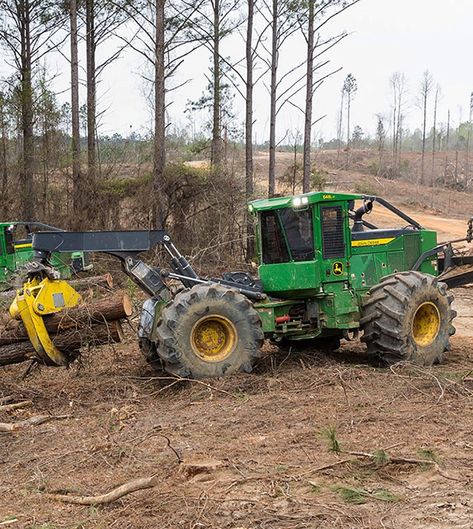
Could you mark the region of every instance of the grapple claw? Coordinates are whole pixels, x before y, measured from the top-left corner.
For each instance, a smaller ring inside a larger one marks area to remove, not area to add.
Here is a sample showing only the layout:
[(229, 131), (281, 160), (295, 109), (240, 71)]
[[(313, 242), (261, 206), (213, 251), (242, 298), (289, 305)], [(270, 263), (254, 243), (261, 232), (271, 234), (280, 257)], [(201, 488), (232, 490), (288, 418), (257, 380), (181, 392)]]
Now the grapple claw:
[(49, 279), (47, 277), (41, 280), (34, 278), (24, 284), (22, 289), (18, 290), (17, 295), (9, 310), (11, 316), (22, 320), (31, 343), (41, 361), (49, 365), (66, 365), (70, 362), (65, 354), (56, 348), (47, 330), (43, 319), (45, 315), (56, 313), (68, 308), (76, 307), (81, 302), (81, 296), (64, 280)]

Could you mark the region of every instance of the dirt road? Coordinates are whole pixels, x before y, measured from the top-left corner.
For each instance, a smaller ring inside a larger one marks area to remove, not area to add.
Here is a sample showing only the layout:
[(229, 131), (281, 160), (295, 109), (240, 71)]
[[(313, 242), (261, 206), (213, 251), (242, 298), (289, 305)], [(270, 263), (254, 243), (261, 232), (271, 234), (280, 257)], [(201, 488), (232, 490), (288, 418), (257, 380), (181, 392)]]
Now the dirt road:
[[(447, 240), (464, 238), (466, 236), (467, 226), (466, 222), (467, 218), (463, 221), (458, 219), (446, 218), (438, 215), (423, 213), (407, 208), (403, 207), (402, 211), (421, 224), (424, 228), (438, 232), (438, 243)], [(399, 218), (389, 211), (375, 204), (375, 209), (371, 215), (367, 219), (382, 227), (395, 226), (399, 226)]]

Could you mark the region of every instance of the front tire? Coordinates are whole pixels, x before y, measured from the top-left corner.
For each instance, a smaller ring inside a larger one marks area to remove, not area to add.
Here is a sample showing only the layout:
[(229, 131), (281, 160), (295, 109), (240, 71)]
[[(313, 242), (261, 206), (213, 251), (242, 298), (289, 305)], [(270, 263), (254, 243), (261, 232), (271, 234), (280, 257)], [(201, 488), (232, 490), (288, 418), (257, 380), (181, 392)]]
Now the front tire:
[(176, 295), (173, 301), (164, 308), (157, 329), (157, 355), (163, 363), (166, 371), (182, 377), (196, 378), (219, 377), (240, 371), (250, 372), (256, 359), (260, 356), (260, 349), (264, 339), (260, 318), (250, 301), (238, 292), (219, 285), (198, 285)]
[(379, 355), (387, 364), (405, 360), (420, 365), (429, 366), (442, 361), (444, 352), (449, 349), (449, 338), (456, 332), (452, 322), (456, 315), (451, 306), (454, 299), (446, 284), (438, 281), (434, 276), (415, 271), (407, 271), (388, 276), (370, 290), (369, 297), (363, 306), (360, 324), (364, 332), (362, 339), (367, 345), (369, 353)]

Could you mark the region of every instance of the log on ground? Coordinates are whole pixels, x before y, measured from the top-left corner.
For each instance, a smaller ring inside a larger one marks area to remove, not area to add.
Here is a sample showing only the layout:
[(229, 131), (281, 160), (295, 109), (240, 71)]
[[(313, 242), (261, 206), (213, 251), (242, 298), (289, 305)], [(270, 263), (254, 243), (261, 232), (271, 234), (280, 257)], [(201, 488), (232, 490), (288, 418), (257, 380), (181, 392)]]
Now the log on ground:
[[(117, 292), (110, 296), (99, 299), (86, 304), (82, 304), (76, 307), (62, 311), (58, 313), (44, 316), (43, 320), (46, 328), (49, 333), (53, 334), (75, 329), (78, 330), (88, 326), (128, 318), (132, 313), (132, 304), (127, 294), (123, 292)], [(26, 330), (21, 321), (15, 320), (11, 320), (5, 325), (0, 325), (0, 346), (9, 345), (28, 340), (28, 336)]]
[[(89, 346), (96, 346), (111, 343), (118, 343), (122, 341), (123, 337), (123, 331), (119, 321), (112, 321), (104, 324), (87, 327), (77, 330), (70, 330), (53, 336), (53, 343), (60, 351), (71, 354), (79, 351), (82, 347)], [(36, 354), (29, 340), (18, 343), (0, 346), (0, 366), (2, 366), (19, 363), (35, 358)]]
[(51, 499), (66, 503), (82, 505), (98, 505), (111, 503), (121, 498), (126, 495), (137, 491), (156, 487), (159, 483), (159, 478), (156, 476), (152, 476), (147, 478), (140, 478), (126, 483), (104, 494), (95, 496), (72, 496), (60, 494), (45, 494), (45, 496)]

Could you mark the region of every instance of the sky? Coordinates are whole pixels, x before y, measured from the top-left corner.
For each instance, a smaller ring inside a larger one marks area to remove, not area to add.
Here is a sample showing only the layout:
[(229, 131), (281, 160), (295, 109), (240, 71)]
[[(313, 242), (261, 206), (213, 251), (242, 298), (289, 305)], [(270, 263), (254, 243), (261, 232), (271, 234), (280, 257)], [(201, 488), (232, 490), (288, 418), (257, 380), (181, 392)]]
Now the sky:
[[(394, 72), (402, 72), (406, 75), (408, 88), (405, 123), (412, 130), (421, 124), (421, 113), (416, 101), (423, 72), (428, 69), (441, 88), (438, 118), (440, 122), (446, 122), (449, 108), (454, 122), (468, 119), (470, 94), (473, 89), (473, 68), (469, 67), (471, 21), (473, 20), (473, 0), (362, 0), (326, 26), (325, 37), (346, 31), (350, 34), (325, 57), (331, 61), (324, 71), (343, 69), (329, 78), (316, 93), (314, 101), (314, 117), (325, 116), (314, 128), (314, 135), (327, 140), (335, 136), (341, 86), (348, 72), (353, 74), (357, 81), (358, 89), (352, 107), (352, 123), (372, 135), (376, 127), (376, 114), (380, 113), (389, 116), (391, 101), (389, 79)], [(130, 50), (105, 70), (99, 88), (99, 109), (105, 111), (100, 119), (100, 134), (111, 134), (117, 132), (126, 137), (131, 131), (145, 133), (150, 130), (151, 113), (144, 96), (148, 88), (141, 75), (145, 72), (144, 59)], [(168, 118), (172, 126), (185, 127), (189, 122), (184, 111), (189, 100), (198, 98), (206, 86), (205, 74), (209, 64), (209, 55), (204, 49), (186, 59), (173, 83), (188, 81), (182, 88), (173, 92)], [(259, 142), (266, 141), (269, 131), (269, 100), (266, 85), (261, 81), (255, 89), (255, 139)], [(48, 66), (57, 75), (53, 84), (61, 102), (68, 101), (69, 66), (62, 57), (57, 54), (48, 58)], [(281, 51), (280, 72), (283, 73), (303, 59), (306, 52), (301, 37), (295, 36)], [(294, 132), (303, 128), (303, 116), (295, 107), (287, 104), (278, 115), (278, 137), (283, 138), (288, 130)], [(244, 53), (244, 42), (238, 35), (226, 40), (223, 47), (225, 54), (240, 58)], [(236, 94), (234, 104), (237, 123), (244, 123), (243, 100)], [(112, 53), (117, 43), (112, 40), (102, 46), (99, 52), (102, 56)], [(205, 116), (201, 115), (194, 123), (194, 130), (203, 128)], [(304, 92), (294, 99), (295, 105), (303, 105)], [(5, 61), (0, 58), (0, 74), (7, 72)], [(81, 87), (81, 100), (85, 102), (85, 88)]]

